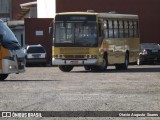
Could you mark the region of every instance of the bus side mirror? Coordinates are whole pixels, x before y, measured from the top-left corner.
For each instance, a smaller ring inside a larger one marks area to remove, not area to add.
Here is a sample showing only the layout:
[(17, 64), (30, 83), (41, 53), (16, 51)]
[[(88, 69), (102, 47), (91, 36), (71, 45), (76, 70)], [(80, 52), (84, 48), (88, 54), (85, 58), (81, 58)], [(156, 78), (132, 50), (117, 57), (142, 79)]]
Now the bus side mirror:
[(0, 45), (3, 41), (3, 36), (4, 35), (0, 34)]

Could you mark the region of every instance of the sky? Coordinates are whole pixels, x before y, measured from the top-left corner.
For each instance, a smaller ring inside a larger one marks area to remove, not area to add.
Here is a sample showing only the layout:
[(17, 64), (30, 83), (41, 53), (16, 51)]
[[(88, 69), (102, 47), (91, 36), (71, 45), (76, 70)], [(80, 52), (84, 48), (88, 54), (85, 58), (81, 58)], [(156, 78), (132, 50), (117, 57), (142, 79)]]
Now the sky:
[(38, 13), (38, 18), (54, 18), (56, 11), (56, 3), (55, 5), (56, 1), (55, 3), (56, 0), (37, 0), (37, 5), (38, 11), (37, 15)]

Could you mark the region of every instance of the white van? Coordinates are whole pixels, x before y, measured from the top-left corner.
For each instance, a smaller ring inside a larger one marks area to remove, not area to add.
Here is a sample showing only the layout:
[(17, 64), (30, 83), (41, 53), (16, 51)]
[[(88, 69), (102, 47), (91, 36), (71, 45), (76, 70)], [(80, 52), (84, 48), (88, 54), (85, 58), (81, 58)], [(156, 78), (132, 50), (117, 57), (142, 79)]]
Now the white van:
[(37, 64), (41, 65), (45, 65), (46, 67), (47, 61), (47, 55), (46, 51), (42, 45), (38, 44), (39, 45), (27, 45), (25, 52), (26, 52), (26, 62), (27, 66), (29, 64), (34, 64), (32, 65), (36, 64), (37, 66)]

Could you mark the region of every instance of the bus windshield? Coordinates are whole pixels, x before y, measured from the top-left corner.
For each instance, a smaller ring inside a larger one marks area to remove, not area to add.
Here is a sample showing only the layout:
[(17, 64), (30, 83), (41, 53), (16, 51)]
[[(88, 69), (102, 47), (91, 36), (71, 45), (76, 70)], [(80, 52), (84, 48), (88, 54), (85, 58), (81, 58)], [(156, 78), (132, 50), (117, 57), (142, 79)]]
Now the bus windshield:
[(21, 46), (20, 45), (18, 41), (13, 33), (8, 27), (9, 26), (5, 25), (1, 20), (0, 23), (0, 35), (4, 36), (3, 37), (3, 40), (1, 44), (2, 44), (3, 47), (11, 50), (15, 50), (20, 49)]
[(57, 22), (55, 25), (55, 40), (54, 42), (55, 46), (61, 46), (66, 47), (64, 46), (75, 47), (96, 47), (98, 42), (97, 41), (97, 27), (95, 22)]

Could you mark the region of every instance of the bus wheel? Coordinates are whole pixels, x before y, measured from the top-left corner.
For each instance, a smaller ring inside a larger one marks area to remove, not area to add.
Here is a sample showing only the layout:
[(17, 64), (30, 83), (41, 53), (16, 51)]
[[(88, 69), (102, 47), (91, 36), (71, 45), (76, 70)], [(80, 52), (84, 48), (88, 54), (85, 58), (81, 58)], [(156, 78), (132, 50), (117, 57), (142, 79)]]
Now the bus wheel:
[(91, 66), (91, 70), (94, 71), (105, 71), (108, 65), (108, 60), (106, 56), (104, 56), (103, 60), (103, 64), (98, 66)]
[(128, 69), (129, 59), (129, 54), (127, 52), (125, 56), (124, 69), (127, 70)]
[(70, 72), (73, 68), (73, 66), (69, 66), (63, 65), (65, 66), (59, 66), (59, 69), (64, 72)]
[(103, 60), (103, 64), (99, 66), (98, 66), (100, 71), (105, 71), (108, 65), (108, 61), (107, 57), (104, 56)]
[(129, 59), (129, 54), (127, 52), (125, 56), (125, 61), (122, 67), (123, 67), (123, 69), (127, 70), (128, 69)]
[(0, 81), (1, 81), (5, 80), (8, 76), (8, 74), (0, 74)]
[(128, 69), (129, 59), (129, 55), (130, 54), (126, 53), (125, 58), (125, 60), (123, 64), (116, 64), (115, 66), (117, 70), (127, 70)]
[(89, 66), (84, 66), (84, 69), (88, 71), (89, 70), (92, 68)]

